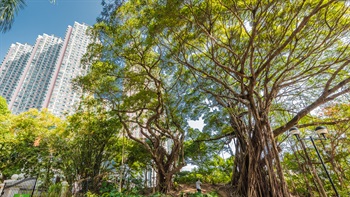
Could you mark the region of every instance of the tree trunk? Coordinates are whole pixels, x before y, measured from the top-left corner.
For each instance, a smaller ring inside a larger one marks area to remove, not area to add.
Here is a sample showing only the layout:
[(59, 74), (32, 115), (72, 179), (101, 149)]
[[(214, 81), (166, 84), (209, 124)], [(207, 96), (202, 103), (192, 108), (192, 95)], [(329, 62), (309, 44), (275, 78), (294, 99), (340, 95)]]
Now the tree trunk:
[(161, 193), (165, 194), (169, 192), (172, 186), (172, 178), (173, 174), (165, 174), (160, 171), (162, 170), (158, 170), (158, 176), (157, 174), (158, 181), (157, 181), (158, 183), (157, 188), (158, 186), (157, 190)]
[(234, 188), (234, 196), (257, 197), (266, 197), (270, 196), (283, 197), (290, 197), (284, 178), (275, 141), (271, 130), (268, 125), (256, 125), (253, 130), (248, 129), (237, 131), (236, 152), (236, 156), (232, 180), (232, 184)]

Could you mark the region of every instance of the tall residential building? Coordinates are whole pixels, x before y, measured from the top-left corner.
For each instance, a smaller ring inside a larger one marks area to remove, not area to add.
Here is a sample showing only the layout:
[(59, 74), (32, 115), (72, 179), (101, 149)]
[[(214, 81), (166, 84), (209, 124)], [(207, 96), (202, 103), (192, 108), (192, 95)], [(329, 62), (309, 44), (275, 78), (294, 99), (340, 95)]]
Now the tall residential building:
[(58, 55), (62, 46), (62, 39), (57, 37), (44, 34), (44, 35), (38, 37), (35, 45), (31, 53), (30, 57), (28, 61), (25, 69), (19, 82), (20, 86), (17, 86), (16, 90), (9, 103), (9, 107), (13, 113), (17, 114), (28, 110), (31, 108), (41, 109), (43, 105), (48, 90), (48, 86), (56, 65)]
[(0, 68), (0, 95), (4, 97), (7, 101), (10, 101), (15, 91), (19, 84), (20, 79), (24, 71), (31, 52), (32, 50), (32, 46), (25, 44), (16, 43), (11, 45), (9, 51), (8, 49), (7, 55), (3, 61), (2, 65)]
[(91, 41), (90, 37), (86, 35), (87, 25), (75, 22), (73, 27), (69, 26), (64, 40), (57, 37), (44, 34), (38, 37), (34, 47), (17, 43), (11, 46), (0, 68), (0, 92), (1, 96), (5, 97), (12, 112), (16, 114), (26, 111), (31, 108), (36, 108), (40, 110), (43, 108), (47, 108), (56, 115), (61, 116), (67, 113), (71, 113), (74, 109), (74, 104), (78, 103), (81, 93), (77, 90), (72, 89), (71, 80), (78, 76), (86, 73), (87, 67), (81, 65), (80, 61), (83, 55), (86, 51), (88, 45)]
[(81, 92), (77, 90), (73, 90), (71, 83), (72, 80), (78, 76), (86, 74), (88, 67), (80, 63), (81, 59), (86, 52), (88, 46), (91, 42), (90, 37), (86, 35), (87, 27), (89, 26), (75, 22), (73, 27), (69, 26), (67, 30), (63, 47), (60, 53), (56, 67), (56, 70), (51, 81), (49, 90), (44, 104), (44, 108), (47, 108), (51, 111), (58, 116), (62, 116), (66, 113), (71, 111), (75, 104), (80, 100)]

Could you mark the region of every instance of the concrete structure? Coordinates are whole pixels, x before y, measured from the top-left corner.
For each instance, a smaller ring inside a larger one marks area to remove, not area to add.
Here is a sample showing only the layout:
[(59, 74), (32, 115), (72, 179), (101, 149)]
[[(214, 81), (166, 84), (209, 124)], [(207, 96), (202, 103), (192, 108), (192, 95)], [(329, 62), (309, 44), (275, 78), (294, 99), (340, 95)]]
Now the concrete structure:
[(80, 64), (81, 58), (85, 54), (87, 47), (91, 42), (90, 37), (86, 35), (87, 25), (75, 22), (73, 27), (69, 26), (64, 40), (63, 39), (45, 34), (38, 36), (34, 47), (26, 44), (25, 45), (18, 43), (12, 44), (0, 68), (0, 95), (6, 99), (10, 109), (15, 115), (33, 108), (40, 109), (47, 108), (54, 114), (61, 117), (74, 111), (74, 105), (78, 102), (81, 95), (80, 90), (73, 90), (71, 81), (78, 76), (83, 75), (87, 72), (88, 66), (84, 66)]
[(29, 58), (33, 47), (31, 45), (25, 44), (16, 43), (11, 45), (9, 51), (8, 49), (7, 55), (3, 61), (0, 68), (0, 95), (4, 97), (7, 101), (10, 101), (13, 96), (15, 91), (19, 85), (19, 82), (24, 71), (26, 66), (26, 64)]
[(57, 60), (58, 55), (62, 46), (62, 39), (57, 37), (44, 34), (44, 35), (38, 37), (35, 45), (27, 62), (26, 68), (22, 74), (19, 83), (20, 85), (16, 88), (15, 92), (11, 99), (9, 103), (9, 107), (13, 113), (18, 114), (33, 108), (41, 109), (48, 90), (48, 85), (53, 74), (55, 69), (55, 65)]
[(91, 38), (84, 33), (87, 31), (88, 26), (86, 25), (75, 22), (73, 27), (69, 26), (67, 30), (63, 46), (59, 56), (58, 61), (56, 65), (56, 69), (50, 83), (49, 91), (45, 100), (43, 107), (47, 108), (57, 116), (64, 116), (64, 113), (69, 113), (76, 103), (78, 103), (81, 95), (81, 92), (77, 90), (73, 90), (71, 83), (72, 80), (77, 77), (86, 74), (88, 67), (89, 66), (83, 65), (82, 66), (80, 62), (83, 56), (86, 52), (88, 46), (91, 42)]

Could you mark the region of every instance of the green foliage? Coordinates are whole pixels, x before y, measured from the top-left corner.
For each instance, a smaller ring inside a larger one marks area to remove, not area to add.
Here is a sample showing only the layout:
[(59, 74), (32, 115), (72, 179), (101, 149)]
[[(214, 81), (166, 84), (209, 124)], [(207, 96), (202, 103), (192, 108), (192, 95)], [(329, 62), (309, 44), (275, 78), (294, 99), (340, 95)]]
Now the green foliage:
[[(327, 135), (327, 140), (316, 140), (315, 144), (318, 148), (330, 175), (341, 197), (349, 195), (348, 190), (349, 181), (347, 178), (350, 174), (350, 169), (346, 167), (350, 157), (350, 140), (344, 136), (349, 136), (349, 122), (347, 119), (350, 108), (348, 104), (337, 103), (339, 104), (330, 105), (322, 109), (321, 113), (316, 116), (312, 116), (302, 119), (300, 125), (311, 125), (305, 128), (300, 128), (301, 132), (302, 132), (301, 137), (314, 136), (315, 123), (321, 122), (326, 125), (329, 132)], [(305, 154), (297, 141), (290, 140), (289, 145), (291, 149), (289, 153), (284, 154), (283, 161), (282, 163), (286, 170), (285, 178), (294, 194), (299, 195), (305, 195), (311, 193), (318, 195), (317, 189), (312, 184), (314, 175), (311, 174), (307, 169), (308, 166), (306, 161)], [(334, 194), (332, 187), (324, 170), (320, 164), (314, 148), (308, 140), (304, 140), (306, 146), (306, 150), (310, 157), (317, 171), (317, 175), (321, 178), (323, 186), (329, 196)], [(309, 183), (310, 187), (304, 187)]]
[(130, 197), (140, 197), (144, 195), (137, 194), (140, 192), (136, 189), (133, 189), (129, 191), (119, 192), (117, 190), (113, 190), (109, 192), (105, 193), (102, 194), (101, 197), (121, 197), (125, 196)]
[[(103, 42), (108, 40), (113, 43), (113, 47), (99, 43), (95, 43), (89, 52), (92, 66), (91, 71), (86, 76), (79, 78), (76, 82), (80, 85), (87, 91), (92, 92), (100, 98), (105, 100), (107, 106), (113, 106), (112, 113), (120, 121), (127, 136), (144, 147), (142, 151), (148, 152), (145, 156), (153, 160), (152, 164), (158, 174), (159, 179), (157, 189), (164, 193), (168, 190), (173, 175), (183, 167), (185, 162), (183, 146), (187, 124), (187, 119), (186, 106), (181, 102), (184, 94), (183, 84), (178, 83), (181, 82), (172, 77), (173, 68), (169, 67), (159, 60), (162, 55), (154, 49), (157, 47), (157, 42), (149, 37), (144, 37), (143, 31), (135, 27), (142, 27), (147, 24), (145, 20), (140, 18), (129, 18), (129, 14), (135, 16), (139, 13), (146, 14), (147, 11), (153, 12), (144, 7), (144, 2), (133, 2), (125, 1), (121, 6), (116, 8), (116, 13), (120, 13), (119, 17), (125, 17), (123, 24), (111, 22), (112, 18), (107, 19), (108, 23), (102, 22), (94, 26), (93, 30), (93, 34), (98, 36), (103, 35)], [(130, 160), (140, 156), (130, 154)], [(138, 163), (134, 163), (135, 167), (146, 164)], [(97, 56), (101, 57), (100, 60), (92, 57)]]
[(22, 9), (26, 6), (25, 1), (26, 0), (5, 0), (0, 2), (0, 32), (3, 33), (7, 32), (11, 27), (14, 21), (15, 15), (17, 15), (20, 9)]
[(143, 146), (136, 142), (129, 139), (126, 139), (130, 142), (128, 142), (127, 153), (127, 157), (126, 162), (128, 165), (133, 171), (140, 172), (146, 168), (151, 165), (151, 156), (150, 154)]
[(15, 116), (9, 114), (6, 121), (2, 121), (3, 129), (0, 130), (0, 134), (4, 137), (0, 141), (0, 164), (0, 170), (6, 177), (10, 177), (14, 173), (23, 173), (29, 176), (35, 176), (39, 175), (45, 183), (49, 180), (49, 173), (42, 173), (44, 169), (48, 169), (52, 167), (53, 163), (52, 158), (54, 155), (51, 137), (62, 130), (62, 123), (60, 119), (50, 114), (47, 110), (39, 111), (33, 109)]
[(62, 184), (60, 183), (56, 183), (58, 184), (53, 184), (49, 186), (48, 193), (48, 197), (60, 197), (61, 195), (60, 196), (62, 189)]
[(89, 191), (86, 193), (86, 196), (89, 197), (97, 197), (100, 196)]
[[(168, 175), (178, 172), (186, 160), (199, 166), (193, 172), (179, 173), (176, 182), (192, 182), (199, 177), (210, 183), (227, 183), (235, 170), (233, 180), (239, 186), (238, 190), (244, 197), (249, 189), (253, 194), (273, 192), (275, 196), (281, 195), (281, 180), (285, 177), (293, 193), (297, 195), (317, 194), (311, 177), (305, 167), (303, 152), (290, 145), (286, 145), (282, 164), (287, 170), (283, 176), (277, 159), (280, 155), (275, 150), (275, 136), (279, 141), (287, 137), (280, 135), (294, 125), (318, 121), (325, 122), (349, 117), (348, 104), (341, 104), (328, 108), (322, 117), (307, 116), (313, 110), (349, 91), (349, 48), (347, 36), (350, 25), (348, 5), (341, 1), (256, 1), (252, 0), (222, 1), (157, 1), (129, 0), (110, 5), (105, 4), (105, 15), (91, 32), (100, 41), (91, 45), (85, 61), (91, 62), (91, 72), (75, 81), (86, 92), (95, 96), (84, 100), (78, 112), (67, 119), (67, 125), (62, 126), (34, 111), (14, 117), (8, 114), (5, 103), (0, 99), (1, 136), (0, 141), (0, 169), (7, 176), (24, 168), (28, 174), (41, 173), (47, 185), (53, 169), (59, 169), (71, 184), (79, 179), (93, 190), (86, 195), (97, 195), (98, 191), (110, 196), (138, 196), (138, 190), (120, 193), (113, 187), (99, 190), (98, 183), (108, 180), (107, 174), (114, 169), (129, 168), (122, 173), (137, 174), (150, 165), (150, 159), (154, 159), (152, 165)], [(334, 131), (329, 142), (317, 142), (318, 146), (323, 147), (322, 155), (327, 161), (327, 168), (332, 170), (331, 176), (337, 181), (341, 194), (346, 196), (349, 183), (349, 121), (334, 122), (330, 128)], [(237, 143), (235, 158), (223, 159), (217, 155), (225, 149), (232, 150), (228, 145), (233, 138)], [(205, 124), (203, 131), (189, 128), (186, 121), (203, 119)], [(132, 135), (134, 131), (144, 132), (144, 140)], [(317, 159), (314, 150), (307, 148), (313, 162)], [(162, 145), (168, 140), (172, 142), (167, 151)], [(325, 180), (325, 175), (320, 168), (316, 168), (320, 177)], [(326, 191), (331, 191), (330, 183), (325, 182)], [(125, 139), (125, 134), (134, 139), (135, 143)], [(125, 130), (120, 138), (122, 125)]]
[[(186, 196), (189, 197), (219, 197), (219, 194), (218, 196), (217, 192), (214, 191), (206, 194), (198, 193), (199, 192), (193, 193), (186, 193)], [(181, 195), (181, 197), (183, 196), (185, 195)]]
[[(105, 193), (101, 195), (98, 195), (93, 193), (89, 191), (89, 192), (86, 193), (87, 197), (142, 197), (146, 195), (141, 195), (137, 193), (133, 192), (119, 192), (113, 191), (109, 193)], [(206, 194), (194, 193), (186, 193), (186, 196), (191, 197), (219, 197), (218, 193), (214, 191)], [(147, 195), (149, 197), (169, 197), (170, 195), (163, 194), (159, 193), (153, 193), (155, 194)], [(184, 194), (179, 195), (182, 196), (184, 196)]]
[(4, 100), (4, 98), (0, 96), (0, 116), (4, 115), (8, 115), (10, 112), (8, 108), (8, 106), (6, 100), (5, 98)]
[(196, 182), (197, 179), (200, 178), (202, 182), (214, 184), (224, 183), (228, 183), (230, 180), (232, 172), (233, 162), (233, 158), (229, 158), (225, 159), (217, 155), (214, 155), (211, 159), (202, 163), (197, 167), (191, 171), (189, 172), (187, 171), (179, 172), (174, 180), (179, 183), (192, 183)]
[[(85, 97), (82, 101), (79, 109), (71, 116), (67, 117), (67, 125), (64, 132), (55, 138), (56, 142), (54, 148), (61, 163), (58, 167), (62, 170), (63, 174), (69, 183), (71, 184), (75, 181), (81, 181), (84, 187), (82, 188), (88, 188), (94, 192), (98, 191), (98, 184), (103, 177), (103, 173), (107, 175), (115, 166), (113, 166), (114, 161), (118, 160), (120, 156), (121, 145), (118, 134), (121, 126), (115, 118), (111, 117), (109, 113), (98, 100), (96, 100), (91, 97)], [(80, 177), (78, 180), (76, 177)]]
[[(127, 190), (122, 191), (124, 192), (119, 192), (117, 187), (118, 187), (117, 185), (109, 184), (104, 183), (102, 187), (100, 193), (102, 194), (99, 196), (104, 197), (138, 197), (145, 196), (140, 194), (142, 190), (141, 188), (137, 187), (132, 187), (134, 188)], [(157, 197), (166, 196), (159, 193), (154, 193), (156, 194), (148, 195), (147, 196), (153, 197)]]
[(175, 182), (177, 182), (181, 184), (182, 182), (182, 184), (186, 184), (195, 183), (199, 177), (200, 179), (201, 177), (202, 180), (204, 175), (199, 173), (187, 171), (182, 171), (177, 174), (175, 178)]
[[(342, 1), (237, 1), (149, 1), (126, 1), (110, 10), (106, 19), (95, 25), (94, 33), (102, 42), (95, 45), (90, 53), (90, 59), (97, 56), (102, 58), (94, 62), (92, 74), (84, 79), (88, 89), (101, 94), (106, 92), (110, 95), (122, 95), (113, 103), (123, 103), (116, 108), (127, 111), (141, 109), (150, 113), (140, 114), (141, 120), (134, 120), (129, 122), (146, 122), (146, 118), (153, 114), (148, 111), (156, 112), (157, 100), (156, 95), (164, 95), (155, 91), (156, 87), (172, 87), (164, 90), (171, 97), (163, 97), (168, 101), (179, 100), (177, 108), (171, 108), (167, 111), (176, 111), (174, 120), (183, 120), (203, 118), (206, 124), (204, 131), (197, 132), (190, 129), (186, 130), (186, 156), (200, 163), (205, 156), (197, 155), (208, 153), (211, 147), (224, 149), (225, 140), (237, 139), (235, 167), (234, 180), (241, 187), (239, 192), (252, 191), (258, 193), (277, 192), (276, 196), (286, 192), (286, 186), (280, 184), (283, 177), (279, 162), (275, 158), (279, 156), (273, 147), (277, 147), (274, 137), (278, 137), (318, 107), (348, 92), (349, 76), (348, 68), (349, 46), (346, 41), (349, 27), (349, 12), (348, 5)], [(202, 141), (221, 138), (221, 143), (211, 144), (190, 142), (195, 140)], [(118, 89), (113, 81), (114, 76), (122, 81)], [(107, 71), (100, 72), (102, 65), (106, 65)], [(266, 172), (271, 180), (266, 181), (265, 176)], [(262, 173), (255, 176), (251, 173)], [(247, 185), (256, 189), (248, 189)], [(259, 161), (263, 154), (265, 158)], [(272, 160), (277, 163), (271, 165)], [(129, 117), (124, 114), (120, 117)], [(128, 95), (124, 97), (126, 91)]]
[[(3, 0), (1, 1), (0, 2), (0, 31), (1, 33), (5, 33), (10, 30), (12, 25), (14, 22), (15, 17), (21, 9), (23, 9), (26, 5), (25, 0)], [(56, 1), (54, 0), (50, 0), (51, 3), (53, 3)]]

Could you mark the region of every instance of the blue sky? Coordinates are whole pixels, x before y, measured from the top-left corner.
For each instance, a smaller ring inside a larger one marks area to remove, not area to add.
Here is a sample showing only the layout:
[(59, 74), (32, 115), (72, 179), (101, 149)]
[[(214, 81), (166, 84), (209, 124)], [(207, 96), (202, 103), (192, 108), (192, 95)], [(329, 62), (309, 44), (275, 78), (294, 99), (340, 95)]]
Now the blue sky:
[(52, 4), (49, 0), (26, 0), (27, 6), (22, 10), (17, 15), (10, 31), (4, 33), (0, 33), (0, 65), (3, 60), (11, 44), (16, 42), (34, 45), (38, 35), (42, 35), (44, 33), (64, 38), (65, 32), (69, 24), (73, 27), (74, 21), (90, 25), (94, 24), (102, 9), (101, 0), (56, 0), (56, 4)]

